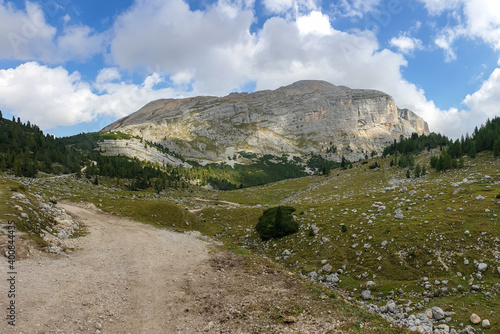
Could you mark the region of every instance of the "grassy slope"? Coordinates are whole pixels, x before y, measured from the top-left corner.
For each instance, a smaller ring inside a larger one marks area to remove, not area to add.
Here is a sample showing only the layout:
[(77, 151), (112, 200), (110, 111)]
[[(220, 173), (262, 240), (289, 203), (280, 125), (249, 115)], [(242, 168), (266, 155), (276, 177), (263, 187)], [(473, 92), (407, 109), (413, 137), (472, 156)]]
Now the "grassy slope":
[[(495, 198), (500, 192), (500, 161), (488, 154), (482, 154), (477, 159), (466, 162), (466, 168), (442, 173), (434, 173), (401, 186), (408, 188), (406, 192), (384, 189), (392, 186), (391, 179), (406, 181), (405, 171), (389, 167), (389, 158), (379, 160), (383, 171), (377, 172), (359, 164), (353, 169), (340, 172), (326, 178), (314, 177), (280, 182), (262, 187), (219, 193), (219, 198), (247, 204), (287, 204), (296, 207), (302, 227), (298, 234), (278, 240), (263, 243), (258, 238), (252, 227), (262, 208), (233, 209), (230, 214), (225, 214), (224, 223), (231, 227), (224, 236), (227, 240), (274, 258), (291, 269), (305, 274), (321, 268), (321, 260), (326, 259), (335, 270), (347, 264), (347, 272), (341, 276), (342, 282), (340, 286), (358, 296), (367, 280), (374, 280), (377, 284), (372, 294), (382, 293), (403, 288), (409, 295), (423, 292), (423, 277), (428, 277), (430, 281), (448, 279), (448, 290), (461, 284), (469, 292), (468, 280), (474, 277), (474, 283), (493, 293), (500, 288), (500, 276), (495, 268), (500, 265), (499, 244), (494, 238), (500, 236), (500, 224), (495, 212), (500, 211)], [(500, 325), (500, 302), (483, 294), (459, 293), (431, 300), (425, 307), (438, 305), (447, 310), (457, 312), (453, 324), (466, 323), (470, 313), (475, 312), (490, 319), (493, 324)], [(486, 262), (489, 266), (482, 280), (477, 280), (473, 260)], [(209, 209), (204, 211), (206, 220), (212, 217), (220, 220), (221, 210)], [(314, 222), (320, 229), (319, 235), (315, 237), (308, 236), (308, 226)], [(373, 202), (382, 202), (387, 208), (380, 213), (371, 209)], [(475, 183), (467, 183), (452, 188), (452, 183), (461, 181), (465, 178), (475, 179)], [(285, 260), (280, 257), (284, 249), (292, 250), (292, 256)], [(394, 219), (394, 211), (400, 207), (405, 219)], [(421, 163), (428, 161), (428, 155), (423, 155), (416, 160)], [(341, 231), (341, 224), (347, 225), (347, 233)], [(385, 239), (389, 244), (383, 249), (380, 245)], [(487, 200), (475, 200), (478, 195), (484, 196)], [(414, 304), (424, 298), (412, 298)], [(464, 258), (472, 263), (464, 266)], [(326, 243), (321, 242), (323, 237), (328, 238)], [(408, 194), (412, 190), (417, 192), (413, 195)], [(367, 277), (359, 276), (365, 272)], [(459, 194), (453, 194), (459, 188)], [(432, 291), (439, 289), (434, 286)]]
[[(379, 172), (368, 170), (367, 165), (355, 164), (355, 168), (344, 171), (334, 170), (329, 177), (308, 177), (283, 181), (263, 186), (227, 192), (215, 192), (202, 190), (170, 192), (160, 197), (151, 192), (138, 193), (114, 188), (114, 181), (103, 181), (96, 187), (87, 182), (70, 178), (36, 179), (30, 189), (46, 196), (75, 201), (90, 201), (105, 211), (130, 217), (146, 223), (182, 230), (198, 230), (225, 243), (227, 247), (240, 253), (257, 253), (276, 260), (289, 270), (306, 274), (321, 268), (321, 260), (325, 259), (335, 270), (346, 264), (340, 287), (357, 298), (366, 281), (373, 280), (377, 283), (372, 294), (382, 293), (384, 297), (378, 303), (385, 303), (386, 293), (401, 288), (408, 294), (401, 298), (410, 299), (415, 303), (422, 301), (422, 296), (411, 297), (424, 291), (422, 277), (427, 276), (430, 281), (448, 279), (448, 289), (461, 284), (469, 291), (468, 281), (475, 272), (472, 261), (485, 261), (489, 266), (482, 283), (474, 277), (474, 284), (479, 284), (492, 293), (498, 290), (500, 279), (495, 267), (499, 266), (499, 243), (493, 240), (500, 235), (499, 218), (493, 215), (500, 210), (494, 198), (500, 191), (500, 159), (481, 153), (476, 160), (466, 160), (466, 168), (444, 173), (433, 173), (404, 185), (407, 192), (398, 192), (401, 185), (392, 190), (385, 190), (396, 182), (406, 182), (405, 171), (389, 167), (389, 159), (378, 159), (383, 168)], [(500, 325), (500, 302), (481, 293), (457, 293), (432, 299), (425, 307), (437, 305), (446, 310), (456, 312), (451, 324), (466, 323), (472, 311), (489, 320), (495, 329)], [(301, 226), (299, 233), (275, 241), (261, 242), (255, 232), (254, 227), (265, 206), (285, 204), (294, 206)], [(212, 200), (236, 202), (242, 206), (229, 206), (219, 202), (200, 202), (197, 197)], [(321, 229), (316, 237), (308, 236), (309, 226), (313, 222)], [(373, 202), (382, 202), (387, 208), (380, 213), (371, 209)], [(457, 188), (450, 185), (465, 179), (475, 179), (475, 183), (464, 183)], [(394, 210), (401, 209), (406, 218), (394, 220)], [(280, 254), (288, 248), (293, 254), (285, 261)], [(428, 161), (429, 155), (418, 157), (417, 162), (424, 163)], [(482, 201), (475, 200), (479, 194), (487, 198)], [(347, 232), (341, 232), (341, 224), (347, 225)], [(385, 239), (389, 244), (383, 249), (380, 245)], [(185, 209), (202, 209), (192, 214)], [(468, 259), (472, 264), (464, 265), (463, 258)], [(465, 280), (457, 276), (457, 272), (463, 273)], [(363, 248), (364, 244), (370, 244), (370, 249)], [(470, 236), (465, 235), (465, 230), (470, 231)], [(417, 192), (413, 195), (408, 194), (412, 190)], [(353, 324), (352, 331), (358, 332)], [(461, 188), (458, 194), (452, 193)]]

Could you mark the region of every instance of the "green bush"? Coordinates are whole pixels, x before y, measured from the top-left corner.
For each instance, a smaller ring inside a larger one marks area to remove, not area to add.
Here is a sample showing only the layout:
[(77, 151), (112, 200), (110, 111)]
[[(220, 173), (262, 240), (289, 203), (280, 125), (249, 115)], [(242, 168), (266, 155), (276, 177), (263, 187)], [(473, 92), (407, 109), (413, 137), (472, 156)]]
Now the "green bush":
[(264, 211), (257, 224), (256, 229), (263, 241), (274, 238), (278, 238), (298, 232), (299, 228), (299, 224), (293, 218), (292, 214), (295, 210), (295, 208), (287, 206), (280, 206), (271, 208)]

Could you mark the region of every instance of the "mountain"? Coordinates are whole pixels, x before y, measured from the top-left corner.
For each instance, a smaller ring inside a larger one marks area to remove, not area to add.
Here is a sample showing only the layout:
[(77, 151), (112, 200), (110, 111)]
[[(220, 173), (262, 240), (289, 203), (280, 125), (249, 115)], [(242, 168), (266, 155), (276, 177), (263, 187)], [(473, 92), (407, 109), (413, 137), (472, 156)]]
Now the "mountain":
[(408, 109), (399, 109), (391, 96), (380, 91), (352, 89), (322, 81), (300, 81), (275, 90), (260, 91), (253, 93), (232, 93), (224, 97), (214, 97), (206, 96), (182, 99), (163, 99), (151, 102), (136, 112), (106, 127), (101, 131), (117, 131), (140, 137), (163, 146), (188, 158), (203, 159), (214, 161), (226, 160), (241, 151), (276, 155), (289, 154), (293, 155), (320, 154), (329, 159), (339, 160), (342, 155), (351, 160), (356, 160), (374, 151), (380, 154), (385, 146), (401, 136), (407, 137), (414, 133), (429, 134), (428, 125), (424, 120)]

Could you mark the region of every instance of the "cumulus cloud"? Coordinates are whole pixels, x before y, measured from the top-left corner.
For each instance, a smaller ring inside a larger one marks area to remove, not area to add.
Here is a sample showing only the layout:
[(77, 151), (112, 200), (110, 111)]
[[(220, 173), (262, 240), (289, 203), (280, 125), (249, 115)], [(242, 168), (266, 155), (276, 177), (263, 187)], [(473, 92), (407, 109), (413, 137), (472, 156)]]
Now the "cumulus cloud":
[(500, 3), (496, 0), (418, 0), (424, 4), (430, 14), (436, 15), (448, 12), (457, 22), (455, 25), (447, 26), (440, 31), (435, 43), (445, 51), (446, 60), (453, 60), (457, 58), (452, 46), (455, 40), (460, 37), (464, 37), (479, 38), (496, 50), (500, 50)]
[(496, 68), (478, 91), (472, 94), (467, 95), (463, 102), (477, 115), (481, 115), (483, 123), (488, 118), (493, 118), (496, 116), (500, 115), (499, 107), (500, 105), (500, 68)]
[(239, 77), (242, 65), (251, 57), (253, 37), (248, 30), (254, 19), (253, 12), (244, 8), (228, 16), (225, 4), (216, 4), (203, 11), (191, 11), (188, 5), (181, 0), (163, 1), (153, 0), (151, 1), (138, 1), (125, 13), (117, 19), (113, 29), (113, 39), (111, 43), (111, 55), (115, 63), (122, 68), (133, 69), (146, 67), (157, 72), (165, 72), (178, 78), (178, 72), (191, 73), (196, 77), (200, 92), (209, 93), (228, 91), (245, 83)]
[(409, 54), (416, 50), (422, 50), (423, 48), (423, 44), (421, 40), (419, 39), (410, 37), (403, 34), (397, 37), (393, 37), (390, 41), (390, 45), (397, 48), (401, 53), (405, 54)]
[[(163, 80), (157, 73), (147, 77), (141, 85), (128, 84), (123, 82), (116, 82), (119, 78), (119, 74), (116, 69), (106, 69), (101, 71), (95, 85), (84, 82), (78, 72), (70, 73), (62, 67), (51, 68), (34, 62), (29, 62), (12, 69), (0, 70), (0, 103), (6, 110), (12, 110), (14, 114), (24, 120), (29, 120), (46, 130), (60, 125), (64, 126), (93, 121), (100, 116), (124, 117), (152, 100), (168, 97), (175, 97), (178, 93), (171, 88), (155, 89), (155, 85)], [(29, 99), (25, 98), (27, 91), (30, 95)], [(101, 94), (97, 94), (93, 91), (98, 90)]]
[(0, 58), (4, 59), (25, 61), (35, 59), (41, 61), (53, 63), (75, 59), (84, 60), (103, 50), (104, 38), (103, 34), (96, 33), (87, 26), (67, 26), (60, 32), (45, 21), (48, 8), (44, 8), (38, 4), (26, 1), (26, 10), (20, 10), (11, 3), (0, 0)]
[(47, 45), (51, 45), (56, 32), (55, 28), (46, 23), (43, 11), (39, 5), (28, 2), (26, 4), (26, 10), (22, 11), (18, 9), (10, 2), (5, 3), (3, 0), (0, 3), (0, 56), (4, 59), (27, 59), (34, 56), (39, 57), (45, 57), (47, 52)]
[[(382, 49), (374, 32), (367, 30), (346, 32), (334, 29), (331, 24), (331, 18), (320, 10), (315, 1), (268, 0), (263, 3), (268, 10), (281, 13), (267, 19), (257, 31), (250, 30), (256, 19), (253, 10), (253, 0), (228, 1), (220, 0), (203, 10), (193, 10), (182, 0), (136, 0), (129, 10), (116, 17), (108, 39), (84, 26), (65, 26), (57, 33), (43, 21), (46, 38), (41, 40), (39, 50), (29, 44), (23, 57), (32, 57), (35, 52), (46, 52), (46, 45), (52, 45), (68, 58), (75, 57), (87, 58), (103, 49), (109, 40), (109, 63), (113, 66), (101, 70), (93, 83), (84, 81), (78, 72), (70, 73), (62, 67), (52, 68), (31, 61), (16, 68), (0, 71), (0, 102), (6, 109), (47, 129), (60, 125), (71, 125), (81, 122), (89, 122), (101, 116), (121, 117), (131, 113), (154, 99), (198, 95), (225, 95), (233, 90), (238, 90), (250, 82), (255, 83), (256, 89), (273, 89), (302, 79), (320, 79), (354, 88), (370, 88), (385, 91), (394, 97), (399, 107), (411, 109), (428, 121), (432, 131), (439, 131), (455, 137), (464, 132), (464, 120), (471, 120), (482, 104), (493, 103), (486, 87), (466, 98), (465, 103), (471, 111), (441, 110), (432, 101), (428, 101), (423, 90), (408, 82), (402, 77), (401, 68), (407, 65), (404, 55), (423, 47), (421, 41), (405, 33), (393, 38), (389, 43), (400, 52)], [(366, 13), (376, 9), (380, 1), (343, 1), (351, 10)], [(139, 85), (123, 81), (124, 72), (150, 73)], [(27, 15), (40, 9), (34, 4), (23, 13), (8, 6), (0, 1), (0, 19), (4, 10), (13, 15)], [(440, 46), (451, 50), (457, 35), (449, 35)], [(500, 83), (491, 75), (491, 86), (499, 87)], [(26, 91), (31, 91), (30, 100), (26, 100)], [(45, 53), (47, 58), (55, 57), (52, 53)], [(18, 55), (14, 59), (23, 59)]]
[(121, 75), (118, 68), (105, 68), (100, 70), (98, 75), (96, 79), (96, 83), (98, 84), (112, 82), (116, 80), (120, 80), (121, 79)]
[(318, 9), (319, 7), (316, 0), (263, 0), (264, 7), (272, 14), (283, 14), (289, 12), (295, 13), (296, 14)]
[[(170, 2), (139, 2), (117, 20), (112, 48), (112, 55), (120, 66), (131, 68), (145, 66), (169, 73), (171, 81), (177, 84), (191, 83), (193, 91), (188, 94), (196, 95), (203, 94), (224, 95), (248, 82), (255, 82), (256, 89), (272, 89), (303, 79), (320, 79), (354, 88), (370, 88), (382, 90), (394, 96), (399, 106), (410, 108), (428, 120), (432, 130), (438, 131), (454, 129), (460, 131), (460, 113), (454, 110), (444, 111), (437, 108), (433, 102), (427, 100), (423, 91), (403, 79), (400, 68), (408, 64), (402, 55), (380, 47), (376, 36), (371, 31), (345, 32), (333, 29), (329, 16), (318, 10), (312, 10), (306, 14), (297, 14), (294, 18), (274, 16), (268, 19), (258, 32), (251, 34), (249, 28), (253, 21), (253, 14), (242, 8), (236, 15), (224, 16), (218, 3), (204, 12), (191, 11), (184, 2), (178, 0)], [(421, 40), (401, 36), (392, 43), (406, 52), (423, 47)], [(362, 2), (351, 2), (359, 9), (368, 10), (368, 7), (360, 7)]]
[(56, 42), (57, 46), (57, 50), (55, 54), (51, 55), (51, 59), (56, 59), (59, 57), (63, 60), (68, 59), (85, 60), (103, 51), (105, 47), (105, 38), (103, 34), (97, 34), (90, 28), (86, 26), (76, 25), (74, 26), (68, 26), (64, 28), (62, 35), (57, 38)]
[(307, 15), (299, 16), (296, 20), (299, 31), (303, 35), (312, 33), (322, 35), (329, 35), (333, 32), (328, 15), (323, 14), (319, 11), (313, 11)]

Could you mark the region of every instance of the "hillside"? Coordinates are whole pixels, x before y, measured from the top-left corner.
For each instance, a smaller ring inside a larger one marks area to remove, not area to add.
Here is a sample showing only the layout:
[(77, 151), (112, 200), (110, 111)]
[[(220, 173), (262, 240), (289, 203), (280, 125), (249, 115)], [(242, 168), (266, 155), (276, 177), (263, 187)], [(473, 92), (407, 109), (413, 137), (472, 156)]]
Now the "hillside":
[[(135, 140), (149, 149), (167, 150), (141, 138), (119, 133), (84, 134), (61, 139), (44, 136), (35, 126), (14, 121), (0, 120), (3, 131), (0, 137), (0, 199), (1, 224), (13, 219), (19, 235), (16, 245), (21, 258), (78, 253), (81, 237), (93, 233), (89, 223), (77, 215), (70, 216), (59, 203), (66, 201), (96, 208), (110, 214), (182, 233), (196, 230), (205, 239), (238, 254), (244, 266), (224, 263), (214, 266), (223, 273), (237, 266), (231, 277), (260, 278), (254, 288), (280, 309), (266, 308), (265, 303), (237, 305), (233, 309), (246, 316), (227, 319), (225, 308), (212, 320), (204, 318), (196, 326), (212, 321), (215, 328), (236, 328), (250, 317), (263, 320), (260, 332), (307, 329), (310, 323), (327, 329), (333, 322), (326, 314), (342, 319), (334, 329), (341, 333), (404, 333), (402, 328), (425, 333), (466, 333), (475, 330), (494, 334), (500, 326), (500, 238), (499, 210), (500, 202), (500, 118), (495, 118), (474, 131), (472, 135), (453, 141), (439, 134), (424, 136), (413, 135), (388, 145), (381, 156), (352, 163), (343, 161), (337, 169), (324, 169), (325, 173), (276, 182), (230, 191), (221, 191), (201, 186), (200, 181), (219, 172), (236, 177), (255, 175), (255, 171), (222, 165), (214, 172), (215, 165), (183, 167), (147, 163), (121, 156), (106, 156), (96, 148), (99, 142), (107, 140)], [(255, 226), (266, 209), (284, 205), (298, 225), (298, 232), (264, 241)], [(266, 156), (259, 158), (246, 154), (246, 159), (257, 159), (270, 176), (291, 171), (287, 157)], [(309, 301), (306, 308), (292, 302), (277, 283), (297, 285), (296, 298)], [(240, 282), (226, 296), (231, 300), (251, 296), (251, 292)], [(36, 177), (23, 177), (24, 166), (43, 167), (46, 171), (37, 173)], [(4, 253), (8, 246), (6, 229), (1, 229), (0, 247)], [(470, 320), (473, 315), (489, 322), (474, 324)], [(288, 315), (294, 317), (290, 324), (284, 320)], [(313, 155), (307, 162), (321, 158)], [(20, 153), (24, 158), (15, 162)], [(171, 154), (182, 162), (182, 157)]]
[(203, 161), (225, 161), (233, 158), (238, 161), (240, 151), (265, 155), (306, 155), (312, 152), (340, 162), (342, 155), (351, 160), (357, 160), (374, 151), (380, 153), (386, 145), (401, 136), (407, 137), (414, 133), (429, 134), (427, 123), (411, 111), (398, 108), (392, 97), (380, 91), (351, 89), (321, 81), (300, 81), (273, 91), (260, 91), (253, 93), (233, 93), (225, 97), (199, 97), (184, 99), (173, 99), (153, 101), (138, 111), (104, 128), (103, 132), (118, 131), (160, 144), (172, 151), (180, 153), (188, 159)]
[[(114, 181), (103, 179), (98, 186), (76, 177), (2, 180), (12, 188), (17, 181), (26, 185), (16, 188), (32, 202), (45, 198), (55, 201), (90, 202), (104, 211), (146, 223), (179, 231), (199, 231), (240, 254), (265, 256), (287, 270), (329, 287), (337, 296), (344, 295), (349, 302), (369, 309), (397, 325), (414, 329), (442, 328), (461, 330), (470, 325), (469, 318), (473, 312), (490, 321), (492, 330), (485, 333), (494, 333), (500, 324), (498, 297), (500, 290), (500, 252), (498, 211), (500, 200), (500, 160), (488, 152), (481, 153), (474, 159), (466, 158), (462, 169), (436, 173), (429, 165), (430, 157), (441, 154), (438, 149), (415, 156), (416, 163), (426, 166), (429, 172), (425, 176), (407, 178), (404, 168), (390, 166), (392, 157), (374, 159), (380, 169), (370, 169), (368, 164), (356, 163), (352, 169), (340, 170), (328, 176), (313, 176), (227, 192), (198, 189), (172, 190), (159, 195), (150, 191), (138, 192), (113, 187)], [(300, 225), (298, 233), (278, 239), (261, 241), (254, 227), (266, 206), (289, 205), (296, 209), (295, 216)], [(38, 205), (27, 207), (21, 196), (13, 196), (2, 210), (15, 215), (20, 227), (26, 225), (36, 213)], [(446, 322), (426, 318), (426, 310), (436, 307), (444, 311)], [(375, 330), (359, 330), (360, 323), (355, 321), (343, 326), (345, 332), (375, 333)], [(303, 314), (297, 313), (298, 325), (305, 319)], [(365, 318), (361, 323), (369, 328), (372, 321)], [(377, 324), (382, 333), (388, 333), (384, 326)], [(3, 193), (10, 197), (10, 191), (3, 186)], [(23, 207), (25, 211), (16, 211), (15, 206)]]

